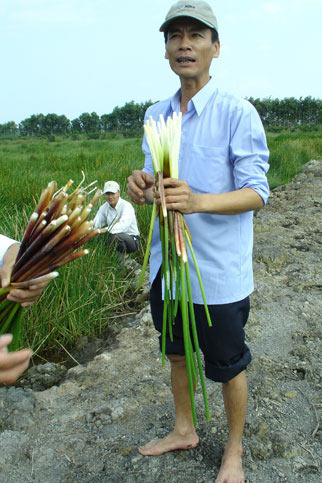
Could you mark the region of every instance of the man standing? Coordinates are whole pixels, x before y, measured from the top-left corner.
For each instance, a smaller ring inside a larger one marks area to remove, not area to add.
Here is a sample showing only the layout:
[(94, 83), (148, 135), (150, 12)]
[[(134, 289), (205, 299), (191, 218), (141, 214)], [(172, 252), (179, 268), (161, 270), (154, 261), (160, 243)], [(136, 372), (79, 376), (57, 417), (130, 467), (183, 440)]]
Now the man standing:
[(129, 202), (120, 197), (120, 187), (118, 183), (114, 181), (108, 181), (104, 184), (103, 195), (106, 201), (100, 208), (94, 219), (94, 228), (107, 228), (109, 239), (116, 242), (117, 246), (117, 250), (125, 256), (130, 253), (134, 252), (138, 249), (139, 243), (139, 233), (134, 208)]
[[(244, 483), (245, 479), (242, 467), (242, 437), (246, 414), (247, 398), (247, 385), (245, 370), (252, 358), (245, 342), (244, 328), (249, 314), (249, 295), (253, 289), (252, 256), (253, 234), (252, 221), (253, 211), (261, 209), (267, 200), (269, 190), (266, 177), (268, 166), (268, 153), (264, 131), (259, 116), (251, 104), (226, 93), (219, 91), (209, 73), (211, 63), (220, 53), (217, 21), (209, 5), (202, 1), (179, 1), (171, 7), (160, 29), (164, 33), (166, 50), (165, 57), (180, 80), (181, 88), (169, 99), (159, 102), (148, 109), (146, 117), (152, 116), (156, 121), (161, 113), (165, 119), (174, 112), (182, 112), (182, 134), (179, 161), (179, 179), (164, 179), (167, 209), (184, 213), (192, 238), (192, 242), (205, 289), (206, 298), (213, 323), (213, 327), (208, 327), (193, 263), (189, 260), (194, 305), (200, 346), (204, 354), (206, 376), (214, 381), (222, 383), (223, 398), (229, 427), (229, 435), (216, 483)], [(168, 451), (195, 447), (199, 440), (193, 424), (180, 316), (176, 318), (174, 329), (176, 333), (172, 343), (167, 333), (166, 352), (171, 365), (171, 380), (175, 405), (176, 419), (173, 432), (164, 439), (152, 441), (139, 449), (142, 455), (159, 455)], [(136, 204), (152, 203), (154, 196), (159, 204), (158, 194), (153, 191), (154, 180), (152, 161), (147, 143), (144, 138), (143, 149), (146, 156), (143, 171), (134, 171), (128, 180), (128, 194)], [(151, 289), (150, 294), (152, 316), (157, 331), (162, 331), (162, 303), (160, 269), (162, 259), (158, 228), (156, 224), (151, 247), (150, 268)]]

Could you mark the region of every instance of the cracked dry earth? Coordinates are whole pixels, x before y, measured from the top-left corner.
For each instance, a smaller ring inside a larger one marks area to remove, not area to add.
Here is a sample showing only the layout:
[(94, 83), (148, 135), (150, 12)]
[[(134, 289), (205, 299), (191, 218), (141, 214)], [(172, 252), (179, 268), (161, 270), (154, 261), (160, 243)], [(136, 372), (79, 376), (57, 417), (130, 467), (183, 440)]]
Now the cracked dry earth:
[[(18, 387), (0, 388), (0, 483), (157, 482), (211, 483), (218, 470), (227, 432), (220, 386), (207, 381), (207, 390), (212, 416), (210, 424), (205, 421), (200, 389), (197, 394), (200, 446), (189, 451), (177, 451), (157, 457), (142, 457), (136, 448), (151, 438), (165, 436), (172, 428), (173, 408), (169, 383), (169, 367), (162, 368), (156, 335), (152, 325), (149, 308), (147, 304), (138, 314), (125, 319), (113, 345), (89, 362), (67, 370), (55, 364), (47, 364), (29, 369)], [(244, 442), (244, 464), (247, 482), (256, 483), (294, 482), (316, 483), (322, 481), (321, 462), (321, 433), (319, 422), (322, 403), (321, 382), (322, 248), (322, 161), (310, 161), (292, 182), (273, 191), (268, 204), (254, 219), (255, 240), (254, 261), (256, 288), (251, 297), (252, 311), (247, 327), (247, 338), (253, 354), (253, 362), (248, 370), (249, 390), (249, 403)]]

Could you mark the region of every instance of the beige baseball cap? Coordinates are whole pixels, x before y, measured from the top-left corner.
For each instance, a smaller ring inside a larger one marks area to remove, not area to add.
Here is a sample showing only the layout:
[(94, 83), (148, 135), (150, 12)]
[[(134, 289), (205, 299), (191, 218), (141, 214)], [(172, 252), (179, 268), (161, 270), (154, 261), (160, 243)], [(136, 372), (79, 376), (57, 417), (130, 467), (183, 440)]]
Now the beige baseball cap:
[(159, 30), (160, 32), (164, 32), (167, 28), (170, 22), (177, 18), (182, 17), (190, 17), (200, 21), (209, 27), (215, 29), (218, 33), (218, 25), (217, 20), (209, 4), (203, 1), (198, 1), (180, 0), (172, 6), (166, 16), (165, 20), (162, 24)]
[(107, 193), (108, 192), (115, 193), (118, 191), (120, 191), (120, 187), (118, 183), (114, 181), (106, 181), (104, 185), (103, 194)]

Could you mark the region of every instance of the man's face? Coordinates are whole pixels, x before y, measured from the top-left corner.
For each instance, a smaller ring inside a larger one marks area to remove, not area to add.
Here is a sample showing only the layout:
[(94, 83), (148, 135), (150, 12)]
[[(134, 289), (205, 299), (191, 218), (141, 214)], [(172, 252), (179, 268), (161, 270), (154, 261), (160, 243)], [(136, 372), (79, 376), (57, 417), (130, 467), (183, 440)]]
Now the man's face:
[(209, 71), (212, 59), (219, 56), (220, 48), (220, 41), (212, 43), (211, 30), (199, 21), (187, 18), (182, 18), (171, 23), (168, 30), (168, 37), (167, 37), (165, 58), (169, 60), (171, 69), (182, 79), (197, 79), (206, 82), (209, 80)]
[(120, 195), (120, 191), (115, 192), (117, 193), (108, 192), (104, 193), (105, 200), (108, 202), (111, 207), (115, 208), (119, 199)]

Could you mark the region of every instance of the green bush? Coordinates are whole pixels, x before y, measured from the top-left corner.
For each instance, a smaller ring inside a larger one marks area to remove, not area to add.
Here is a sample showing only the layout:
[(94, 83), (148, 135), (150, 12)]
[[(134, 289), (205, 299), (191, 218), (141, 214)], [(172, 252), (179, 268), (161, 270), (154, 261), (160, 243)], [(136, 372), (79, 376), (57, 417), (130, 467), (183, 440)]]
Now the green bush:
[(269, 126), (267, 129), (268, 132), (277, 133), (282, 133), (280, 132), (285, 131), (285, 127), (279, 126)]
[(99, 139), (100, 137), (100, 133), (96, 132), (91, 132), (93, 133), (88, 133), (87, 135), (87, 139)]

